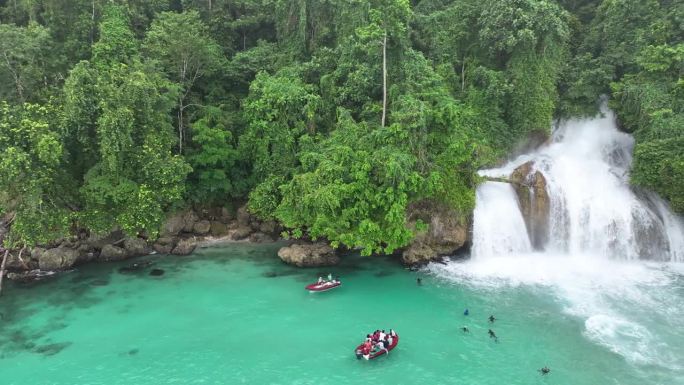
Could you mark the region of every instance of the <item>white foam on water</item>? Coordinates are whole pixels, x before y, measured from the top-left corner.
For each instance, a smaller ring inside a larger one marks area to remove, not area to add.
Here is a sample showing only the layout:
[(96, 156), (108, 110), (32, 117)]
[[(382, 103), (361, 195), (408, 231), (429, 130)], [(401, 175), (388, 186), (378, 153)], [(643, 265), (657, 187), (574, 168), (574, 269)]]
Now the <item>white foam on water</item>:
[(652, 365), (683, 371), (681, 337), (671, 338), (684, 331), (684, 302), (681, 285), (684, 269), (679, 262), (684, 262), (684, 220), (670, 211), (664, 201), (653, 194), (633, 191), (629, 184), (634, 139), (617, 129), (613, 113), (604, 107), (602, 116), (592, 119), (569, 120), (559, 124), (549, 145), (519, 157), (500, 168), (480, 171), (480, 175), (506, 178), (521, 164), (532, 160), (534, 169), (545, 176), (550, 203), (549, 240), (544, 251), (533, 252), (514, 189), (506, 183), (486, 182), (478, 187), (474, 215), (472, 257), (469, 261), (430, 265), (428, 269), (437, 276), (479, 289), (498, 290), (524, 286), (540, 286), (555, 297), (564, 312), (578, 318), (584, 325), (584, 337), (638, 365)]

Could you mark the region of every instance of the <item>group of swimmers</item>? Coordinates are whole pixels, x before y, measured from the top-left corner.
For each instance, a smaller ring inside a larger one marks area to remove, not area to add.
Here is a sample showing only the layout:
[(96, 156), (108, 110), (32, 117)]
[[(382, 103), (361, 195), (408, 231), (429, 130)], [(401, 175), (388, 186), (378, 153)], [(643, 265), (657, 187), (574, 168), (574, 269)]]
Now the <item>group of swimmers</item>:
[[(488, 334), (490, 338), (494, 339), (494, 341), (498, 343), (498, 337), (494, 331), (490, 328), (488, 330)], [(550, 373), (550, 369), (546, 366), (544, 366), (544, 367), (538, 370), (541, 374), (541, 375), (545, 375)], [(492, 324), (496, 321), (496, 318), (492, 315), (491, 314), (488, 318), (489, 323)], [(462, 326), (461, 329), (464, 333), (468, 333), (469, 331), (468, 327), (466, 326)], [(464, 313), (464, 317), (469, 315), (469, 310), (465, 309), (463, 315)]]
[(383, 351), (387, 354), (389, 354), (389, 348), (393, 343), (396, 336), (396, 332), (392, 329), (387, 333), (383, 330), (377, 330), (371, 334), (367, 334), (366, 338), (360, 349), (360, 353), (365, 359), (369, 358), (370, 354), (374, 354), (378, 352)]

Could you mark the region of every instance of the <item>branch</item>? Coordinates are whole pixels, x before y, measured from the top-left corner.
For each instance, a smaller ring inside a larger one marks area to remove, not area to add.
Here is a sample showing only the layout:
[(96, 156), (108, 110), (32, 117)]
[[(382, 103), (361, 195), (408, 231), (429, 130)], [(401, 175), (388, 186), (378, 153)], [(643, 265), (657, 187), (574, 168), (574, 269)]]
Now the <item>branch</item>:
[(497, 182), (501, 182), (506, 183), (522, 186), (530, 188), (534, 187), (529, 184), (523, 182), (517, 181), (502, 177), (494, 177), (484, 176), (483, 179), (487, 181)]

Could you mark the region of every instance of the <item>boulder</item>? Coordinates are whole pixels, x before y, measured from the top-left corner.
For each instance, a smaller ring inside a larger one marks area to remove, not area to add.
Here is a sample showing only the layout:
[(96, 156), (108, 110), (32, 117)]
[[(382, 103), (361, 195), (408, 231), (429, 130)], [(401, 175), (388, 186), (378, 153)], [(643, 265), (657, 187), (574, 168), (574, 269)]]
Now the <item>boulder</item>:
[(238, 225), (238, 227), (230, 231), (230, 239), (235, 240), (241, 240), (247, 238), (253, 231), (251, 227), (242, 225)]
[(70, 268), (76, 261), (78, 257), (78, 251), (70, 248), (62, 247), (50, 249), (43, 252), (38, 256), (39, 268), (42, 270), (62, 270)]
[(277, 222), (273, 220), (269, 220), (262, 222), (259, 227), (259, 231), (266, 234), (274, 235), (278, 233), (279, 227)]
[(198, 221), (199, 221), (199, 217), (195, 211), (193, 210), (189, 210), (184, 213), (183, 218), (183, 223), (184, 223), (182, 231), (184, 232), (191, 233), (195, 231), (195, 226)]
[(173, 249), (173, 246), (171, 245), (164, 245), (157, 243), (156, 242), (153, 246), (153, 248), (157, 253), (162, 254), (170, 254)]
[(332, 247), (325, 242), (318, 242), (314, 243), (299, 243), (281, 248), (278, 252), (278, 256), (286, 263), (300, 267), (332, 266), (338, 264), (340, 260)]
[(126, 253), (129, 257), (138, 256), (149, 254), (149, 248), (146, 241), (144, 239), (138, 238), (127, 237), (124, 241), (123, 248), (125, 249)]
[(167, 218), (161, 229), (160, 235), (164, 237), (171, 236), (175, 236), (179, 234), (183, 230), (185, 225), (184, 218), (184, 213), (180, 212), (182, 213), (177, 213)]
[(123, 231), (116, 230), (109, 233), (101, 234), (96, 234), (92, 233), (87, 237), (86, 243), (92, 248), (98, 249), (102, 249), (105, 245), (114, 243), (114, 242), (118, 241), (124, 237)]
[(274, 238), (267, 234), (261, 232), (257, 232), (252, 234), (249, 236), (249, 241), (255, 243), (260, 243), (273, 242)]
[(193, 252), (197, 245), (197, 241), (193, 238), (189, 238), (180, 240), (171, 253), (175, 255), (188, 255)]
[(547, 189), (547, 183), (545, 178), (541, 172), (534, 169), (534, 162), (527, 162), (514, 170), (510, 177), (512, 183), (517, 195), (520, 207), (531, 243), (535, 250), (543, 250), (549, 238), (550, 200)]
[(237, 211), (237, 216), (236, 214), (238, 224), (241, 226), (245, 226), (246, 227), (250, 225), (250, 220), (251, 216), (248, 210), (246, 205), (242, 205)]
[(210, 234), (214, 236), (219, 236), (226, 235), (228, 230), (228, 229), (227, 225), (222, 222), (218, 221), (212, 221), (210, 225)]
[(195, 223), (193, 229), (194, 234), (203, 235), (208, 234), (211, 228), (211, 222), (207, 220), (202, 220), (200, 221)]
[(102, 248), (99, 259), (106, 261), (112, 261), (123, 260), (128, 256), (126, 250), (120, 247), (112, 245), (106, 245)]
[[(428, 200), (423, 200), (410, 205), (407, 211), (407, 220), (409, 227), (413, 228), (416, 234), (411, 244), (402, 253), (401, 259), (404, 264), (410, 266), (421, 265), (447, 255), (453, 255), (469, 241), (469, 226), (467, 218), (462, 214), (441, 203)], [(427, 225), (427, 230), (421, 230), (416, 228), (418, 220)]]
[(231, 212), (228, 208), (224, 207), (222, 207), (220, 211), (220, 221), (225, 224), (229, 223), (233, 218), (233, 216)]

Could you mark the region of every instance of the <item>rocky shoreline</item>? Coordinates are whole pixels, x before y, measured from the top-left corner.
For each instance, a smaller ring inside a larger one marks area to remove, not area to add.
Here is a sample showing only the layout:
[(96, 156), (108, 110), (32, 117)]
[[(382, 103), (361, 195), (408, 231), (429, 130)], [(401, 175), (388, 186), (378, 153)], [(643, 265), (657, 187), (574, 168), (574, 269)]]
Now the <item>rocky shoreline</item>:
[[(198, 246), (216, 243), (239, 241), (259, 243), (279, 241), (283, 228), (274, 221), (263, 221), (250, 214), (245, 205), (233, 212), (225, 208), (199, 209), (188, 209), (176, 212), (167, 217), (156, 239), (151, 239), (143, 234), (137, 237), (128, 236), (119, 229), (103, 235), (90, 234), (84, 230), (75, 235), (29, 249), (13, 250), (10, 254), (6, 266), (7, 278), (14, 280), (40, 279), (60, 271), (66, 271), (84, 263), (116, 261), (151, 254), (174, 255), (190, 255)], [(415, 229), (418, 220), (428, 225), (427, 230), (418, 231), (413, 243), (396, 254), (401, 263), (408, 266), (422, 265), (447, 255), (452, 255), (469, 243), (469, 221), (461, 218), (449, 208), (432, 202), (424, 201), (411, 205), (407, 218), (408, 225)], [(284, 246), (277, 252), (282, 262), (301, 267), (331, 266), (340, 263), (340, 250), (334, 250), (326, 240), (311, 241), (303, 239)]]

